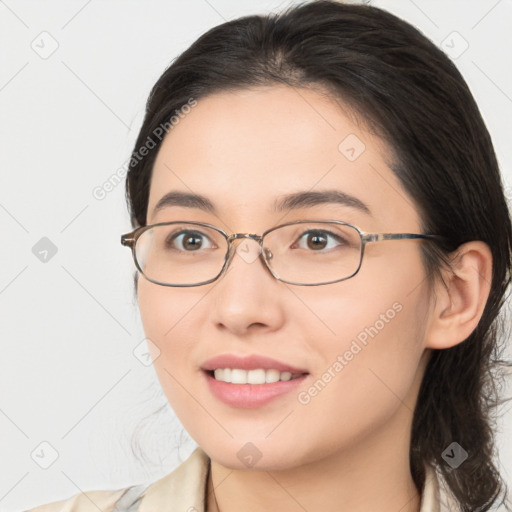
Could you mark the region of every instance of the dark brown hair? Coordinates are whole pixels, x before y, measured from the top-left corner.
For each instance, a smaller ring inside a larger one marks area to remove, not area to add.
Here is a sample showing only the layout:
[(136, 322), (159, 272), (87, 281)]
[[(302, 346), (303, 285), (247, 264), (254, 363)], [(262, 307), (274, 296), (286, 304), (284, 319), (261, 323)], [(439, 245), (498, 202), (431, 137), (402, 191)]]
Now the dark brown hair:
[[(478, 326), (464, 342), (450, 349), (433, 351), (422, 384), (413, 420), (410, 454), (411, 473), (419, 490), (423, 487), (425, 463), (435, 465), (463, 511), (486, 511), (498, 503), (505, 503), (506, 487), (494, 462), (493, 411), (498, 407), (502, 380), (501, 355), (508, 336), (503, 318), (499, 315), (511, 277), (512, 226), (496, 158), (490, 137), (477, 106), (462, 76), (447, 56), (415, 28), (386, 11), (366, 5), (348, 5), (328, 0), (297, 4), (276, 15), (242, 17), (215, 27), (204, 34), (173, 62), (153, 87), (147, 103), (145, 117), (133, 154), (160, 125), (167, 122), (187, 101), (227, 90), (281, 84), (297, 87), (319, 86), (350, 107), (390, 145), (396, 158), (391, 167), (420, 212), (423, 232), (443, 235), (447, 242), (422, 244), (422, 256), (430, 283), (448, 261), (448, 255), (466, 241), (483, 240), (492, 250), (493, 271), (490, 295)], [(145, 225), (152, 170), (159, 144), (145, 158), (132, 160), (126, 183), (127, 199), (133, 227)], [(443, 460), (442, 453), (454, 440), (468, 452), (468, 459), (454, 470)]]

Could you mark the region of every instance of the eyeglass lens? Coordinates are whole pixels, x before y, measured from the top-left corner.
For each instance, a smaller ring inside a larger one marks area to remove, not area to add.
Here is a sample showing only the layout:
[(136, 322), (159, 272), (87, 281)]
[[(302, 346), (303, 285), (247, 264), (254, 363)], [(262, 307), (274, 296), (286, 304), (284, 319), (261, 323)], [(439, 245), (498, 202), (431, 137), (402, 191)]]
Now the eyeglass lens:
[[(267, 233), (264, 238), (263, 246), (266, 250), (267, 261), (274, 274), (282, 280), (299, 284), (310, 284), (334, 282), (351, 276), (359, 268), (361, 253), (361, 239), (357, 230), (350, 226), (335, 223), (307, 222), (282, 226)], [(150, 280), (171, 285), (189, 285), (198, 284), (215, 278), (221, 271), (227, 255), (228, 243), (223, 234), (212, 228), (195, 224), (176, 223), (154, 226), (144, 231), (137, 241), (135, 250), (137, 262), (144, 275)]]

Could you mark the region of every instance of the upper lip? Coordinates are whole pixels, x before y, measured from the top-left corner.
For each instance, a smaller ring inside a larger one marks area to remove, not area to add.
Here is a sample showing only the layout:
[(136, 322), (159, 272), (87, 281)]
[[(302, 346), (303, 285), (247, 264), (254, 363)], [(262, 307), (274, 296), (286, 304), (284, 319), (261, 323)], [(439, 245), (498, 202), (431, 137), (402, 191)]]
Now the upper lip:
[(298, 368), (274, 359), (264, 356), (258, 355), (238, 356), (231, 354), (222, 354), (209, 359), (202, 364), (202, 369), (208, 371), (227, 368), (251, 370), (256, 369), (275, 369), (281, 372), (289, 372), (293, 374), (297, 374), (308, 373), (307, 370)]

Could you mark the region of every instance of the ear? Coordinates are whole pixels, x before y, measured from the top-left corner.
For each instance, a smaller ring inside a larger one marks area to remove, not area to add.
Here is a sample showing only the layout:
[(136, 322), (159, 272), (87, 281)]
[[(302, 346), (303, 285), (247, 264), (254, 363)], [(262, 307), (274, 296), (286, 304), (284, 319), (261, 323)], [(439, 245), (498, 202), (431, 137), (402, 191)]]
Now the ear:
[(430, 319), (425, 338), (425, 346), (434, 349), (444, 349), (452, 347), (466, 340), (476, 327), (482, 315), (490, 292), (492, 279), (492, 255), (488, 245), (480, 241), (472, 241), (461, 245), (454, 253), (450, 254), (451, 270), (442, 270), (444, 283), (440, 282), (436, 283), (435, 288), (434, 302), (432, 306)]

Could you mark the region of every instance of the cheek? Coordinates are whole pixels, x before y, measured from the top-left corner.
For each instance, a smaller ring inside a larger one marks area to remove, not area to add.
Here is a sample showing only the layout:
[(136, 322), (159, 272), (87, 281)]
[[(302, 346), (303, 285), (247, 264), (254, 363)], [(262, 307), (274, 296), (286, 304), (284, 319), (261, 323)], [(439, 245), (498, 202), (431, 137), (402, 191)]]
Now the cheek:
[(316, 371), (316, 380), (312, 387), (303, 388), (303, 402), (310, 402), (315, 411), (329, 410), (334, 423), (347, 421), (346, 411), (359, 411), (355, 416), (368, 422), (395, 409), (408, 394), (415, 380), (424, 347), (423, 341), (427, 308), (427, 293), (422, 266), (413, 258), (403, 265), (397, 265), (398, 269), (388, 269), (386, 273), (369, 267), (355, 278), (335, 285), (327, 293), (315, 294), (310, 290), (296, 291), (301, 304), (307, 305), (310, 311), (296, 316), (314, 349), (320, 356)]
[(418, 325), (416, 303), (379, 302), (371, 303), (365, 301), (364, 313), (348, 310), (335, 316), (336, 306), (326, 301), (324, 312), (332, 311), (330, 326), (337, 336), (328, 333), (316, 338), (316, 350), (321, 353), (320, 363), (315, 368), (314, 378), (298, 391), (296, 411), (286, 430), (289, 434), (294, 431), (294, 442), (308, 443), (308, 437), (312, 431), (318, 432), (319, 445), (315, 449), (328, 454), (330, 450), (352, 446), (381, 431), (396, 418), (409, 418), (414, 410), (418, 379), (422, 377), (418, 372), (423, 349), (421, 341), (422, 327)]
[[(419, 293), (406, 296), (402, 293), (396, 293), (388, 294), (381, 290), (368, 297), (357, 296), (346, 289), (344, 294), (335, 294), (312, 301), (301, 295), (301, 302), (309, 305), (312, 314), (304, 312), (300, 318), (301, 332), (307, 333), (308, 342), (319, 357), (316, 369), (317, 374), (325, 374), (325, 382), (336, 381), (338, 386), (347, 389), (352, 388), (351, 394), (363, 396), (371, 400), (373, 395), (369, 390), (375, 387), (382, 387), (386, 382), (397, 392), (405, 394), (414, 376), (420, 358), (423, 352), (423, 299)], [(385, 383), (379, 383), (379, 375), (384, 379)], [(329, 372), (337, 377), (330, 379)]]
[(296, 289), (294, 293), (298, 300), (294, 306), (294, 322), (301, 324), (301, 331), (318, 333), (318, 350), (326, 353), (348, 350), (353, 340), (357, 340), (362, 347), (366, 347), (373, 340), (387, 339), (386, 347), (392, 351), (403, 345), (406, 351), (412, 349), (411, 344), (422, 344), (417, 328), (422, 326), (425, 318), (426, 297), (423, 267), (417, 259), (411, 257), (393, 266), (386, 266), (384, 259), (362, 268), (354, 278), (327, 286), (323, 289), (306, 288)]
[(156, 285), (140, 279), (138, 290), (139, 308), (145, 335), (150, 341), (149, 346), (155, 368), (160, 379), (165, 376), (165, 371), (174, 374), (183, 368), (185, 360), (199, 333), (193, 329), (193, 325), (197, 326), (200, 320), (193, 316), (200, 310), (196, 307), (199, 303), (201, 298), (196, 291), (185, 290), (180, 288), (173, 288)]

